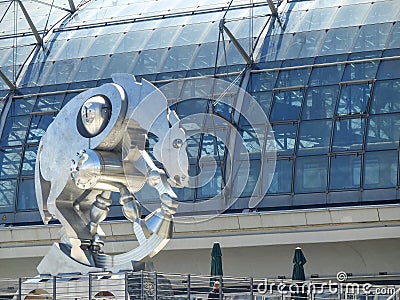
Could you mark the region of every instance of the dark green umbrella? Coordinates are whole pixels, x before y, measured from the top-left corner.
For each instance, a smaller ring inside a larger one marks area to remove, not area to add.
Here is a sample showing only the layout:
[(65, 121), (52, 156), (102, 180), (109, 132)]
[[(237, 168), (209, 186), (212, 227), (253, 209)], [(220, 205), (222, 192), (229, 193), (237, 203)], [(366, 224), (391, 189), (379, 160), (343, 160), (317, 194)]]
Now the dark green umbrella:
[(293, 262), (294, 266), (292, 276), (292, 280), (298, 280), (305, 281), (305, 278), (304, 265), (307, 261), (300, 247), (297, 247), (294, 255)]
[(219, 276), (223, 276), (222, 261), (222, 254), (219, 242), (215, 242), (211, 253), (211, 274), (209, 274), (213, 277), (210, 279), (210, 284), (212, 287), (213, 282), (221, 280)]

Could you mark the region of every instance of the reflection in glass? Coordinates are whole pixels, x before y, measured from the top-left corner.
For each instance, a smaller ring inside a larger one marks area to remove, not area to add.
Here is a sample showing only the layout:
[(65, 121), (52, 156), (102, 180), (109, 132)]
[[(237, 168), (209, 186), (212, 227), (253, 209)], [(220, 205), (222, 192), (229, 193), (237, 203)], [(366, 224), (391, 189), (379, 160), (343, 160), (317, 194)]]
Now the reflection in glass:
[(0, 178), (8, 178), (15, 177), (18, 175), (20, 166), (22, 151), (23, 150), (19, 147), (15, 147), (17, 148), (0, 148), (0, 163), (1, 167), (0, 172)]
[[(367, 4), (351, 5), (341, 6), (338, 11), (332, 24), (331, 25), (332, 28), (338, 27), (342, 27), (355, 26), (362, 25), (364, 20), (365, 16), (370, 8), (371, 3), (365, 3)], [(358, 13), (353, 13), (356, 11)]]
[(353, 40), (358, 31), (358, 27), (346, 27), (348, 28), (328, 29), (325, 40), (322, 44), (320, 51), (320, 55), (330, 55), (349, 52), (353, 44)]
[(303, 105), (302, 115), (302, 119), (312, 119), (329, 118), (333, 117), (338, 93), (338, 85), (332, 86), (309, 88), (307, 90), (307, 95)]
[(389, 60), (383, 61), (381, 62), (378, 70), (377, 79), (391, 79), (400, 78), (400, 59), (395, 59), (393, 60)]
[(8, 116), (2, 132), (1, 140), (0, 145), (3, 146), (11, 146), (20, 145), (24, 142), (30, 118), (29, 114), (24, 116), (20, 116), (12, 117)]
[(219, 163), (216, 168), (215, 173), (213, 173), (213, 171), (215, 167), (211, 165), (204, 164), (200, 164), (200, 165), (202, 176), (199, 177), (206, 178), (211, 178), (211, 180), (207, 183), (201, 186), (197, 185), (198, 186), (197, 191), (197, 197), (200, 198), (208, 198), (213, 197), (221, 193), (222, 185), (222, 176), (221, 167), (222, 167)]
[(267, 193), (270, 194), (285, 193), (289, 193), (291, 192), (292, 180), (292, 172), (293, 160), (277, 160), (275, 169), (271, 183)]
[(394, 80), (376, 81), (374, 88), (374, 91), (371, 106), (370, 113), (374, 114), (396, 112), (400, 112), (400, 102), (398, 101), (400, 98), (400, 79), (396, 79)]
[(311, 156), (307, 157), (296, 157), (295, 179), (295, 192), (299, 193), (326, 192), (327, 172), (328, 162), (326, 156)]
[(17, 209), (20, 210), (27, 210), (38, 209), (37, 204), (35, 192), (35, 185), (33, 177), (32, 179), (21, 179), (18, 185), (18, 192)]
[(341, 80), (344, 68), (344, 64), (337, 64), (337, 65), (321, 67), (316, 67), (312, 70), (309, 82), (310, 87), (311, 86), (316, 86), (325, 85), (336, 84)]
[(9, 211), (10, 212), (15, 210), (14, 204), (15, 202), (15, 196), (17, 181), (16, 179), (14, 180), (0, 180), (0, 211), (5, 212)]
[(366, 25), (362, 26), (357, 39), (353, 48), (353, 52), (361, 51), (365, 51), (380, 50), (385, 46), (389, 32), (392, 27), (392, 23), (383, 23), (385, 24), (380, 24)]
[(330, 120), (315, 120), (313, 121), (304, 121), (300, 123), (300, 128), (298, 140), (298, 149), (297, 154), (299, 155), (322, 154), (327, 153), (329, 149), (332, 121)]
[(313, 57), (316, 53), (319, 48), (320, 42), (324, 35), (325, 35), (325, 31), (313, 31), (309, 32), (299, 32), (294, 35), (292, 39), (289, 47), (286, 54), (286, 59), (298, 58), (307, 57)]
[(253, 73), (251, 76), (250, 85), (249, 83), (250, 89), (248, 89), (252, 92), (264, 91), (268, 91), (273, 89), (275, 85), (275, 83), (278, 73), (277, 71), (271, 71), (269, 72)]
[(36, 97), (28, 97), (30, 98), (15, 99), (12, 101), (11, 108), (11, 116), (15, 116), (20, 115), (30, 114), (36, 101)]
[(388, 39), (386, 46), (387, 49), (398, 48), (400, 48), (400, 22), (396, 22), (393, 27), (392, 31)]
[(29, 146), (25, 148), (24, 157), (22, 162), (22, 166), (20, 174), (23, 176), (30, 175), (34, 175), (35, 164), (36, 160), (37, 150), (37, 146)]
[(360, 187), (361, 159), (361, 155), (347, 155), (345, 156), (335, 156), (331, 157), (330, 174), (330, 182), (329, 186), (331, 190), (359, 188)]
[(337, 110), (337, 115), (344, 115), (362, 113), (366, 113), (366, 109), (368, 102), (370, 98), (370, 92), (372, 83), (362, 83), (364, 84), (342, 85), (341, 88), (339, 102)]
[(253, 98), (257, 101), (263, 110), (266, 116), (270, 115), (269, 114), (270, 106), (272, 99), (272, 91), (268, 91), (266, 92), (252, 93)]
[(295, 123), (283, 124), (277, 124), (272, 126), (276, 143), (276, 147), (277, 155), (292, 155), (294, 151), (295, 144), (297, 131), (297, 122), (293, 122)]
[(337, 151), (358, 150), (362, 148), (365, 122), (365, 119), (361, 118), (354, 118), (350, 119), (335, 120), (334, 134), (333, 138), (332, 151)]
[(366, 152), (364, 158), (364, 183), (363, 187), (366, 189), (385, 188), (396, 187), (397, 183), (398, 161), (398, 151), (380, 151), (378, 152)]
[(399, 145), (400, 133), (400, 114), (384, 114), (386, 115), (372, 116), (369, 119), (368, 131), (367, 140), (367, 146), (366, 146), (368, 150), (387, 149), (397, 149)]
[(277, 82), (276, 87), (284, 87), (299, 86), (306, 85), (308, 81), (311, 70), (311, 68), (298, 68), (300, 69), (288, 70), (284, 70), (280, 71)]
[(276, 92), (274, 96), (274, 102), (272, 108), (270, 120), (272, 121), (289, 120), (295, 120), (299, 119), (299, 115), (302, 102), (303, 94), (303, 90), (294, 90), (288, 91)]

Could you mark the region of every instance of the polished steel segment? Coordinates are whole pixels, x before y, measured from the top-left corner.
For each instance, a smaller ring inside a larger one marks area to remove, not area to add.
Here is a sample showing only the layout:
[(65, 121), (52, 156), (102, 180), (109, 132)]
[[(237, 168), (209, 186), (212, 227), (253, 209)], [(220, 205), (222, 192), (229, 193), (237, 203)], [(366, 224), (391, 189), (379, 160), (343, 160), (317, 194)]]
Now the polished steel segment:
[[(52, 217), (60, 220), (64, 231), (59, 248), (68, 257), (86, 266), (116, 271), (133, 268), (132, 261), (139, 261), (154, 256), (164, 247), (172, 236), (173, 218), (178, 205), (175, 194), (170, 185), (185, 186), (188, 181), (188, 160), (186, 151), (181, 149), (185, 141), (185, 133), (179, 126), (180, 121), (175, 112), (169, 110), (166, 98), (158, 89), (145, 80), (140, 83), (136, 82), (133, 76), (126, 74), (118, 74), (112, 77), (115, 82), (91, 89), (78, 95), (63, 108), (50, 126), (40, 142), (35, 170), (35, 183), (38, 205), (44, 222), (48, 223)], [(101, 228), (101, 223), (108, 215), (112, 191), (120, 193), (120, 201), (124, 216), (133, 223), (134, 232), (139, 243), (138, 247), (126, 253), (114, 256), (105, 255), (101, 249), (104, 244), (102, 238), (105, 234)], [(141, 206), (134, 196), (146, 183), (157, 190), (160, 200), (160, 207), (144, 219), (141, 219)], [(154, 155), (163, 165), (167, 172), (156, 166), (145, 149), (148, 132), (155, 134), (159, 140), (154, 147)], [(54, 250), (48, 254), (44, 261), (53, 261)], [(41, 272), (45, 268), (42, 263)]]

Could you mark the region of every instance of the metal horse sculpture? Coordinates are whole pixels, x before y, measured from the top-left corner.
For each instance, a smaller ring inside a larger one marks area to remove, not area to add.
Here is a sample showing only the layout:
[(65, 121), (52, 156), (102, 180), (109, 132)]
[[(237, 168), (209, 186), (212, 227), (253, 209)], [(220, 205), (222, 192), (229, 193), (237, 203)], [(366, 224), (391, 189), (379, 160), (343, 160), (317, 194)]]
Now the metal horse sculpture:
[[(188, 184), (188, 157), (183, 145), (185, 141), (185, 132), (179, 126), (179, 119), (174, 111), (168, 109), (167, 99), (157, 88), (145, 80), (140, 83), (136, 82), (133, 76), (126, 74), (114, 74), (112, 83), (108, 83), (96, 88), (90, 89), (74, 97), (59, 113), (40, 142), (35, 169), (35, 185), (38, 204), (45, 225), (53, 218), (59, 219), (63, 227), (63, 234), (60, 243), (56, 243), (38, 266), (39, 272), (52, 274), (76, 272), (83, 273), (100, 270), (108, 270), (115, 271), (133, 269), (133, 262), (139, 262), (156, 254), (167, 244), (172, 235), (173, 225), (173, 216), (177, 208), (176, 195), (170, 186), (182, 187)], [(134, 232), (139, 243), (138, 247), (125, 253), (113, 256), (105, 254), (102, 250), (104, 233), (99, 224), (106, 218), (112, 201), (110, 197), (112, 192), (120, 192), (119, 200), (125, 217), (133, 223)], [(146, 183), (158, 191), (161, 202), (160, 207), (145, 218), (141, 218), (141, 206), (134, 196)], [(148, 131), (159, 137), (153, 149), (154, 157), (163, 164), (165, 171), (155, 166), (145, 147)]]

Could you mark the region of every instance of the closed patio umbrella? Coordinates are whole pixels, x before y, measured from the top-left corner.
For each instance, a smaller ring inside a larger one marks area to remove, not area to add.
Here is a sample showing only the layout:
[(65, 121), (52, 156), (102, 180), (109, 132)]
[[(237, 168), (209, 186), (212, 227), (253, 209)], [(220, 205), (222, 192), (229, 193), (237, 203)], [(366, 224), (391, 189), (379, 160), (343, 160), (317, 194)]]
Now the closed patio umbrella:
[(222, 261), (222, 253), (219, 242), (215, 242), (211, 253), (211, 271), (210, 275), (213, 277), (210, 280), (210, 284), (212, 287), (213, 282), (221, 280), (219, 276), (223, 276)]
[[(300, 247), (297, 247), (295, 251), (294, 257), (293, 260), (294, 268), (293, 266), (292, 280), (306, 281), (305, 280), (305, 278), (304, 265), (307, 261)], [(294, 293), (293, 295), (293, 299), (296, 300), (307, 299), (307, 293), (302, 291), (299, 293)]]

